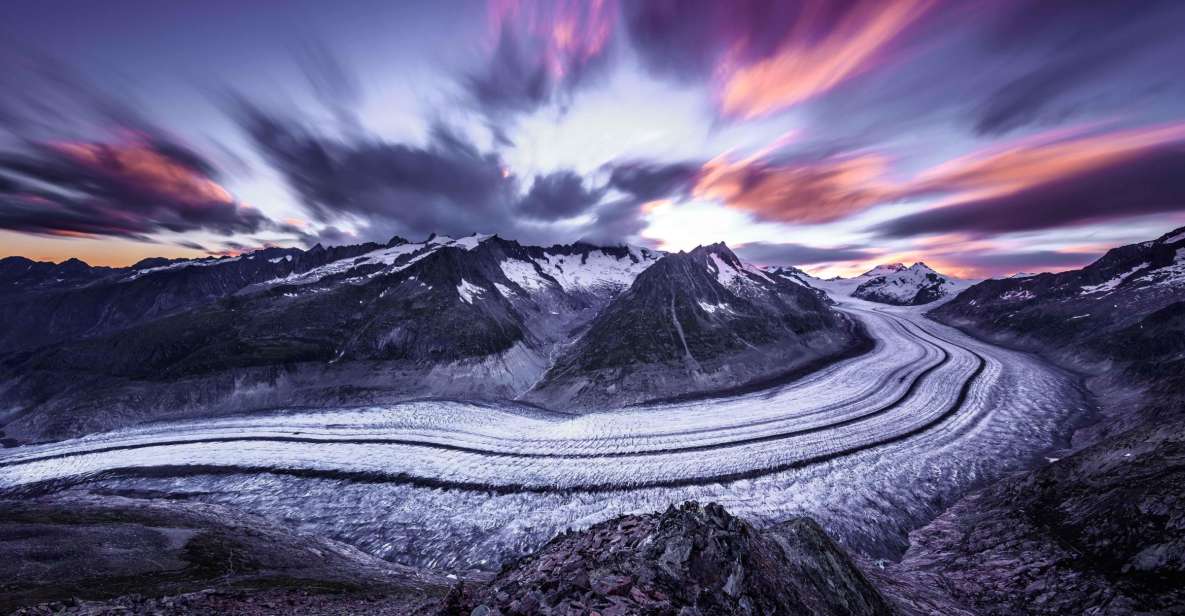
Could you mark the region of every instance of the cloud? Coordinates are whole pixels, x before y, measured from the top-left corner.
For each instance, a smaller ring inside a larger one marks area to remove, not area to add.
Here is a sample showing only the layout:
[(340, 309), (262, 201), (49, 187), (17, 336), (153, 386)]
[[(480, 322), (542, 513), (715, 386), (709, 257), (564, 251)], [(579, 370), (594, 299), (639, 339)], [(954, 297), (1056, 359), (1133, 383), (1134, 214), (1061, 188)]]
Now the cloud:
[(819, 95), (876, 64), (880, 54), (909, 26), (925, 13), (932, 3), (928, 0), (880, 0), (875, 2), (859, 2), (839, 17), (812, 2), (808, 2), (794, 27), (769, 57), (731, 69), (728, 62), (724, 64), (726, 75), (720, 95), (722, 108), (725, 113), (749, 118), (766, 115)]
[(7, 49), (10, 54), (0, 84), (21, 94), (8, 99), (0, 116), (0, 129), (12, 135), (9, 148), (0, 152), (0, 228), (25, 233), (61, 236), (113, 236), (153, 242), (155, 233), (205, 231), (231, 236), (278, 228), (261, 212), (239, 203), (220, 183), (220, 170), (208, 158), (148, 121), (127, 98), (117, 98), (87, 82), (66, 65), (47, 56)]
[(715, 83), (720, 109), (729, 116), (748, 118), (763, 116), (817, 96), (878, 64), (904, 30), (924, 15), (933, 3), (928, 0), (854, 0), (845, 2), (756, 0), (732, 3), (697, 0), (678, 2), (663, 0), (652, 2), (634, 2), (623, 5), (625, 31), (642, 64), (655, 74), (688, 81), (707, 80)]
[(848, 157), (828, 157), (817, 160), (796, 160), (780, 161), (752, 156), (735, 162), (724, 155), (705, 163), (691, 193), (698, 198), (719, 200), (730, 207), (749, 212), (764, 220), (771, 221), (813, 224), (839, 220), (891, 198), (895, 190), (882, 179), (888, 169), (887, 161), (874, 153)]
[(753, 242), (736, 247), (737, 254), (746, 260), (765, 265), (805, 265), (851, 261), (859, 261), (876, 258), (880, 254), (872, 250), (851, 246), (844, 246), (832, 248), (822, 248), (793, 243), (779, 243)]
[(880, 224), (873, 229), (884, 236), (903, 237), (956, 232), (986, 234), (1038, 230), (1158, 213), (1185, 211), (1185, 174), (1180, 173), (1185, 166), (1185, 143), (1171, 143), (1114, 158), (1108, 164), (1061, 176), (1053, 180), (985, 198), (964, 200), (953, 204), (929, 209)]
[(177, 233), (205, 230), (227, 235), (256, 232), (271, 227), (270, 220), (256, 210), (241, 205), (209, 175), (213, 167), (190, 150), (159, 138), (143, 137), (119, 144), (97, 143), (63, 143), (31, 145), (27, 152), (0, 154), (0, 175), (7, 179), (0, 187), (0, 228), (27, 233), (66, 236), (117, 236), (147, 241), (156, 232), (167, 231)]
[(488, 115), (496, 117), (512, 113), (529, 112), (565, 96), (584, 85), (601, 72), (607, 63), (609, 48), (618, 13), (616, 3), (610, 0), (586, 3), (552, 2), (522, 2), (514, 0), (497, 0), (490, 3), (490, 20), (497, 40), (490, 56), (479, 69), (465, 75), (461, 83), (475, 104)]
[(492, 232), (534, 243), (569, 241), (582, 238), (608, 243), (620, 243), (641, 230), (641, 202), (632, 198), (601, 204), (605, 188), (592, 186), (570, 169), (536, 177), (525, 192), (497, 154), (484, 151), (443, 125), (434, 126), (425, 145), (394, 143), (360, 131), (346, 137), (321, 133), (297, 120), (265, 110), (241, 98), (233, 104), (233, 115), (266, 161), (276, 169), (313, 218), (329, 228), (306, 234), (306, 242), (344, 240), (337, 227), (347, 224), (361, 228), (360, 235), (349, 240), (385, 241), (392, 235), (420, 237), (436, 232), (455, 236), (478, 232)]
[(652, 161), (631, 160), (614, 162), (606, 167), (610, 170), (609, 186), (629, 194), (643, 201), (648, 201), (688, 192), (692, 186), (702, 167), (702, 163), (688, 162), (660, 163)]
[(1086, 265), (1097, 259), (1102, 253), (1086, 252), (1068, 252), (1045, 250), (1043, 251), (1013, 252), (994, 252), (979, 251), (964, 253), (944, 253), (937, 256), (943, 262), (962, 267), (976, 268), (985, 271), (1009, 273), (1019, 271), (1044, 271), (1051, 269), (1078, 268)]
[(1138, 12), (1120, 3), (1051, 1), (1019, 3), (1008, 9), (989, 32), (991, 45), (1012, 54), (1027, 51), (1036, 59), (1032, 65), (1017, 64), (1023, 70), (988, 93), (976, 110), (975, 129), (979, 134), (999, 134), (1031, 124), (1049, 116), (1055, 121), (1074, 114), (1084, 101), (1070, 98), (1076, 93), (1085, 93), (1087, 97), (1096, 96), (1098, 87), (1108, 84), (1116, 67), (1135, 63), (1135, 74), (1147, 69), (1136, 59), (1142, 54), (1177, 37), (1181, 17), (1185, 15), (1178, 2), (1150, 2), (1142, 4)]
[(531, 188), (519, 204), (517, 210), (525, 215), (539, 220), (552, 221), (573, 217), (584, 213), (601, 199), (604, 190), (586, 188), (582, 177), (571, 171), (564, 170), (545, 175), (536, 176)]

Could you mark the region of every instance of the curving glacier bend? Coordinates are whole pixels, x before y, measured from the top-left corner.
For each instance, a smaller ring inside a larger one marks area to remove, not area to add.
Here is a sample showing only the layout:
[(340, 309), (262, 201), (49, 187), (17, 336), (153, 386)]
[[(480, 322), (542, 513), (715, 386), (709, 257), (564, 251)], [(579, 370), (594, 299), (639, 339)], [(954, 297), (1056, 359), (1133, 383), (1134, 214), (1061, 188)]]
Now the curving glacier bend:
[(809, 514), (847, 545), (872, 556), (894, 556), (904, 549), (907, 534), (972, 486), (1022, 467), (1065, 442), (1075, 420), (1089, 413), (1088, 400), (1073, 377), (1033, 357), (984, 343), (922, 317), (920, 308), (889, 307), (844, 297), (839, 307), (860, 319), (877, 343), (872, 351), (776, 388), (741, 395), (639, 406), (583, 416), (560, 415), (525, 406), (423, 401), (369, 408), (287, 412), (148, 426), (5, 451), (0, 459), (0, 491), (86, 490), (152, 493), (229, 504), (326, 533), (393, 561), (442, 568), (490, 568), (512, 556), (533, 550), (564, 528), (583, 527), (623, 513), (654, 510), (689, 499), (720, 502), (732, 512), (770, 525), (797, 514)]

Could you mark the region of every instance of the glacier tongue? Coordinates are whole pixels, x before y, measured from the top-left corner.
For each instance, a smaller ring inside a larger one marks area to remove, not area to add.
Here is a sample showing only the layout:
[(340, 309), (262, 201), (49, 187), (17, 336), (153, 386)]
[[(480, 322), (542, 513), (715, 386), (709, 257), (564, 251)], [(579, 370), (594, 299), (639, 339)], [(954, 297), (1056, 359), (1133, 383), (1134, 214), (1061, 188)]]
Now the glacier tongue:
[(849, 298), (844, 307), (863, 320), (879, 343), (872, 352), (811, 374), (789, 386), (730, 397), (652, 405), (575, 417), (514, 405), (426, 401), (367, 408), (288, 412), (145, 426), (70, 441), (23, 447), (0, 454), (0, 488), (17, 489), (34, 484), (53, 490), (79, 483), (114, 490), (151, 490), (238, 507), (315, 528), (385, 558), (410, 564), (488, 568), (540, 545), (565, 527), (581, 527), (625, 512), (654, 510), (688, 499), (713, 500), (765, 524), (805, 513), (816, 517), (847, 545), (880, 557), (900, 553), (910, 530), (969, 486), (1018, 468), (1059, 440), (1067, 416), (1083, 412), (1075, 383), (1031, 356), (992, 347), (922, 318), (916, 309), (878, 307)]

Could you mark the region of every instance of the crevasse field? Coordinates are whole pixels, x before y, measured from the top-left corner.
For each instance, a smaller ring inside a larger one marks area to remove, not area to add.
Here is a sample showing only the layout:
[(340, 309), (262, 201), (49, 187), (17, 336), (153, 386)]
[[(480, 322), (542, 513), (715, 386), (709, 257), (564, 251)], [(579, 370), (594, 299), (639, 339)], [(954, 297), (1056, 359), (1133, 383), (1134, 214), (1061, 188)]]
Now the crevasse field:
[(845, 297), (840, 307), (865, 323), (876, 349), (781, 387), (740, 395), (635, 407), (581, 416), (558, 414), (510, 403), (498, 405), (432, 400), (377, 407), (293, 411), (193, 422), (151, 425), (3, 452), (0, 456), (0, 490), (11, 493), (82, 490), (151, 495), (228, 504), (338, 539), (395, 562), (446, 569), (493, 569), (506, 560), (534, 549), (565, 528), (581, 528), (623, 513), (655, 510), (689, 499), (720, 502), (734, 513), (768, 525), (802, 514), (811, 515), (842, 542), (873, 557), (893, 557), (905, 549), (908, 532), (980, 482), (1014, 471), (1062, 446), (1071, 428), (1091, 411), (1076, 379), (1032, 356), (985, 344), (921, 316), (921, 309), (888, 307)]

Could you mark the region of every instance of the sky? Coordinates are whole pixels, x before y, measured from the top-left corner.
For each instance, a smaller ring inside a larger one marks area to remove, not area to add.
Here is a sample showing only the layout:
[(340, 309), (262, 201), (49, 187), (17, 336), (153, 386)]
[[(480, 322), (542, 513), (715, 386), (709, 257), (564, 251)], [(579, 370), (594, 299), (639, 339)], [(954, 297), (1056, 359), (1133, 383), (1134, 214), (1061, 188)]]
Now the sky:
[(822, 276), (856, 274), (878, 263), (920, 261), (953, 275), (983, 277), (1081, 267), (1116, 245), (1151, 239), (1185, 223), (1185, 36), (1185, 3), (1174, 1), (938, 0), (558, 0), (282, 2), (112, 0), (108, 2), (43, 1), (0, 4), (0, 254), (123, 266), (149, 256), (188, 257), (238, 253), (265, 246), (309, 246), (481, 232), (541, 245), (582, 241), (682, 250), (721, 240), (754, 263), (795, 265)]

